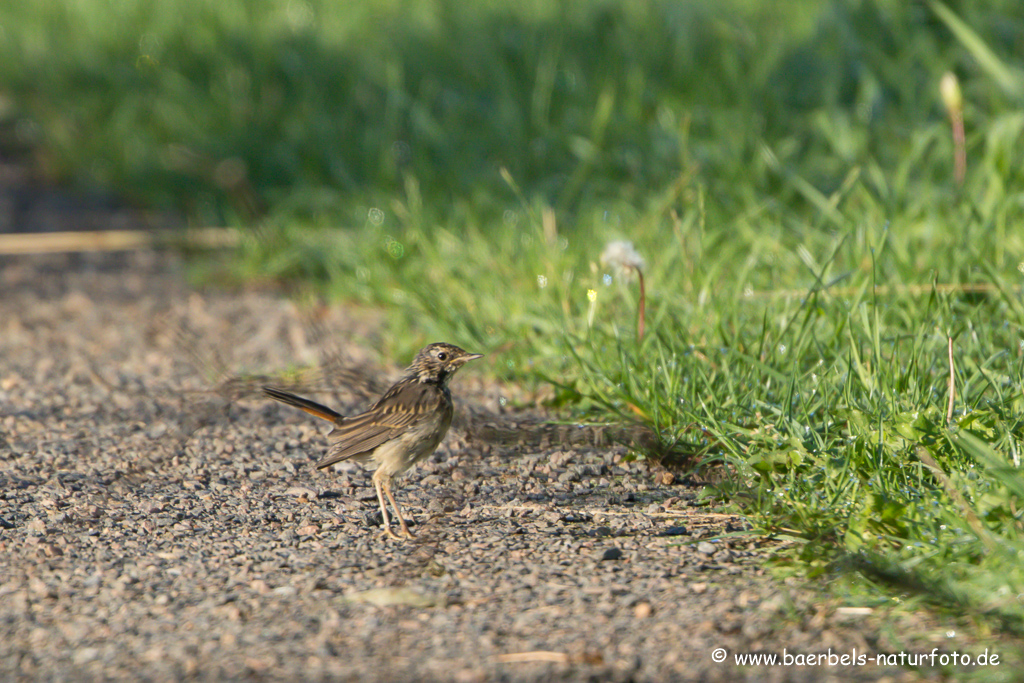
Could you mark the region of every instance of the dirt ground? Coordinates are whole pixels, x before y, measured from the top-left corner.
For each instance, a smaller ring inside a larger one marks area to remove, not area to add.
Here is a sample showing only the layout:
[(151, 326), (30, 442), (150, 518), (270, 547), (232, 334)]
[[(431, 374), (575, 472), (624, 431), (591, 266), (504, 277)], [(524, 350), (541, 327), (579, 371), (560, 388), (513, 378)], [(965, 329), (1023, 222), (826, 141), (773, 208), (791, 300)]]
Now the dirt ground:
[[(0, 679), (41, 680), (662, 681), (949, 680), (968, 669), (928, 664), (912, 670), (878, 653), (982, 651), (986, 643), (965, 640), (955, 624), (910, 613), (893, 622), (886, 611), (825, 600), (817, 586), (778, 580), (764, 569), (772, 543), (742, 533), (743, 521), (699, 503), (700, 487), (624, 457), (628, 451), (609, 439), (586, 439), (560, 428), (543, 432), (537, 414), (518, 412), (519, 389), (489, 382), (471, 365), (452, 381), (459, 418), (440, 450), (401, 481), (396, 494), (414, 520), (415, 541), (385, 540), (369, 473), (354, 465), (319, 473), (310, 466), (324, 452), (326, 424), (257, 395), (259, 383), (300, 381), (304, 392), (347, 413), (365, 406), (401, 369), (376, 367), (368, 350), (383, 316), (333, 307), (304, 312), (272, 292), (197, 292), (186, 286), (179, 257), (165, 252), (136, 253), (0, 257)], [(0, 222), (19, 216), (48, 220), (20, 196)], [(779, 656), (776, 665), (738, 663), (749, 652)], [(74, 203), (57, 202), (56, 226), (73, 221)], [(867, 658), (843, 667), (842, 655)]]

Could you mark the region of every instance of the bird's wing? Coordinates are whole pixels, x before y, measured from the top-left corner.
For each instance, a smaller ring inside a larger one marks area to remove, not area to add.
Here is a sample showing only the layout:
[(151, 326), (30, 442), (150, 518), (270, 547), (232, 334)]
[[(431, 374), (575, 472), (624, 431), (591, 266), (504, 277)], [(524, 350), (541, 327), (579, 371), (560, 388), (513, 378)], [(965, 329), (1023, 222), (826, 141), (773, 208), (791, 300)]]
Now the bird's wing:
[(328, 436), (332, 445), (325, 457), (315, 464), (317, 468), (324, 468), (345, 459), (369, 453), (384, 443), (401, 435), (419, 420), (424, 414), (436, 411), (445, 400), (444, 391), (433, 385), (413, 381), (402, 381), (393, 387), (365, 413), (341, 420)]

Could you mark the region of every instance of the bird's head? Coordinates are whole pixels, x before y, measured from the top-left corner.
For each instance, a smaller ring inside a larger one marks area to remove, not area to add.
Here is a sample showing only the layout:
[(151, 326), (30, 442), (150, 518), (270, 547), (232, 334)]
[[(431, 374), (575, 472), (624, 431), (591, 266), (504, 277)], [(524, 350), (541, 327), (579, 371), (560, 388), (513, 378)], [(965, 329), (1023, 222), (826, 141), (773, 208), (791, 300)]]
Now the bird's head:
[(414, 375), (420, 382), (438, 382), (445, 386), (451, 376), (463, 365), (469, 361), (481, 358), (482, 354), (471, 354), (457, 346), (446, 343), (434, 343), (425, 347), (417, 354), (410, 367), (410, 374)]

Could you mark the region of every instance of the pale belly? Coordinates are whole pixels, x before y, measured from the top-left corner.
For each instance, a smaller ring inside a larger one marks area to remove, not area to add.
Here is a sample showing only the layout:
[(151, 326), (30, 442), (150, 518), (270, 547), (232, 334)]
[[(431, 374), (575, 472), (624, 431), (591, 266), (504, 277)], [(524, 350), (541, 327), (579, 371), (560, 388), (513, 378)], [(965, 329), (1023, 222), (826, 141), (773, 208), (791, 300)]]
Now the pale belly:
[(451, 420), (450, 415), (447, 420), (442, 420), (436, 425), (425, 425), (419, 429), (411, 430), (399, 437), (383, 444), (375, 449), (370, 457), (372, 461), (378, 464), (387, 474), (392, 476), (400, 474), (416, 463), (432, 454), (443, 439), (448, 430)]

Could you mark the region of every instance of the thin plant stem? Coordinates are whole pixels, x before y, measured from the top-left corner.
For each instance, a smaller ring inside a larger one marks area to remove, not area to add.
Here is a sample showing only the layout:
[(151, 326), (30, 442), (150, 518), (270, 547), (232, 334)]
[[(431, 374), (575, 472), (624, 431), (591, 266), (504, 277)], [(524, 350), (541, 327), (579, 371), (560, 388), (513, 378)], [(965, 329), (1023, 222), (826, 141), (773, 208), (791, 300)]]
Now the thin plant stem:
[(955, 180), (958, 186), (963, 185), (966, 173), (966, 154), (964, 124), (962, 111), (953, 111), (950, 114), (954, 147), (954, 174)]
[(645, 329), (645, 313), (646, 297), (645, 282), (643, 274), (641, 270), (637, 267), (636, 271), (638, 275), (640, 292), (639, 297), (638, 313), (637, 332), (637, 337), (638, 343), (642, 342)]
[(947, 413), (947, 424), (952, 424), (955, 395), (955, 371), (953, 353), (953, 342), (952, 337), (948, 337), (948, 352), (949, 374), (948, 402)]

